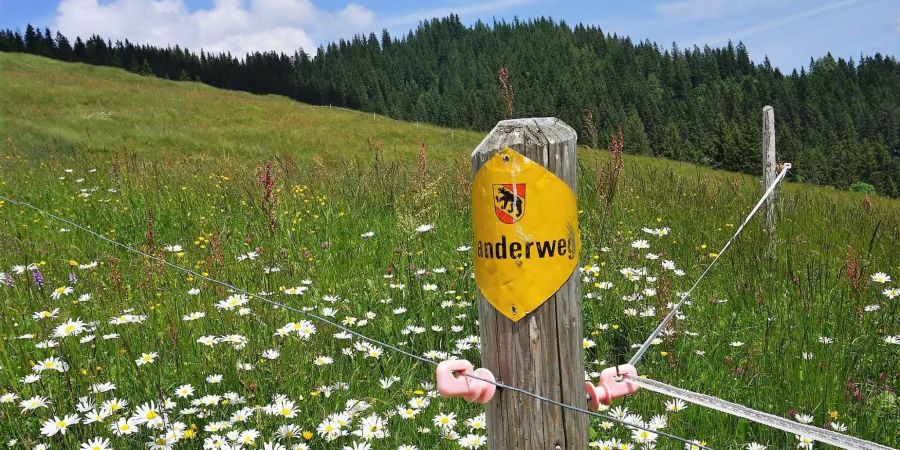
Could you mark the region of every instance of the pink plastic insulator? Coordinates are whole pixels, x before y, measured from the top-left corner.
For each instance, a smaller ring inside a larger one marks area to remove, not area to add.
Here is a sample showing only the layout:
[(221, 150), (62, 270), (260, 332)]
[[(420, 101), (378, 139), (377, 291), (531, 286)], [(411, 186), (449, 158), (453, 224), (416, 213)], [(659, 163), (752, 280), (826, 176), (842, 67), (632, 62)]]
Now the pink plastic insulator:
[(585, 389), (588, 396), (588, 402), (591, 410), (598, 410), (600, 402), (608, 406), (615, 399), (623, 397), (632, 394), (638, 390), (637, 386), (628, 382), (626, 376), (637, 376), (636, 368), (632, 365), (626, 364), (617, 367), (611, 367), (603, 370), (596, 386), (589, 382), (585, 382)]
[[(484, 368), (475, 369), (469, 361), (463, 360), (451, 360), (440, 363), (436, 370), (436, 383), (438, 392), (445, 397), (462, 397), (471, 402), (486, 403), (492, 398), (496, 391), (495, 378), (489, 370)], [(472, 375), (480, 379), (473, 378), (465, 375)]]

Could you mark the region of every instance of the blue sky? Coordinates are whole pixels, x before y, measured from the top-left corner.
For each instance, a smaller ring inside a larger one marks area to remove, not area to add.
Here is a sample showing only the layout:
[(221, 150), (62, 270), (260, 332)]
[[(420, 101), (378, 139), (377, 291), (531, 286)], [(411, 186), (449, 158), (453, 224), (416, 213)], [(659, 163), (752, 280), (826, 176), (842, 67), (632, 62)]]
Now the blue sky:
[(323, 43), (360, 32), (377, 31), (386, 28), (396, 35), (415, 27), (419, 20), (455, 12), (468, 24), (480, 19), (485, 20), (550, 16), (573, 24), (580, 22), (599, 25), (604, 31), (627, 35), (636, 40), (650, 39), (668, 48), (675, 41), (682, 47), (725, 44), (729, 38), (745, 42), (754, 61), (761, 61), (766, 54), (773, 63), (785, 70), (807, 65), (811, 56), (819, 57), (830, 51), (835, 56), (858, 59), (860, 54), (882, 53), (896, 55), (900, 46), (900, 0), (848, 0), (828, 1), (794, 0), (659, 0), (642, 2), (612, 1), (513, 0), (421, 0), (417, 1), (327, 0), (0, 0), (0, 28), (23, 28), (28, 23), (60, 29), (67, 35), (99, 34), (108, 37), (162, 45), (179, 44), (194, 49), (227, 50), (237, 54), (255, 50), (272, 49), (291, 52), (299, 47), (310, 50)]

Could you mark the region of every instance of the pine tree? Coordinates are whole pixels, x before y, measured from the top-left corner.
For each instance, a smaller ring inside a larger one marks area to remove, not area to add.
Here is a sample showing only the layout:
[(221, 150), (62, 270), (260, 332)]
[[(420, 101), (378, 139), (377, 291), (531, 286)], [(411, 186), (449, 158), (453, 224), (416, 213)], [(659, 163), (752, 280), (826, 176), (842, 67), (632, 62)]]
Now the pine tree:
[(45, 28), (44, 37), (43, 35), (41, 46), (41, 55), (44, 56), (57, 57), (56, 52), (56, 43), (51, 34), (49, 28)]
[(24, 42), (25, 52), (36, 54), (41, 54), (43, 43), (42, 39), (40, 35), (34, 28), (31, 24), (28, 24), (25, 33), (24, 38)]
[(73, 47), (73, 57), (75, 61), (86, 62), (86, 46), (80, 37), (76, 37), (75, 43)]
[(677, 160), (685, 157), (687, 152), (685, 148), (688, 144), (681, 135), (678, 125), (674, 122), (670, 121), (666, 125), (661, 141), (659, 154), (664, 157)]
[(56, 48), (56, 56), (57, 58), (65, 61), (69, 61), (73, 59), (73, 49), (69, 43), (68, 39), (63, 35), (57, 31), (55, 42)]
[(145, 58), (140, 66), (137, 68), (136, 73), (143, 75), (153, 75), (154, 73), (152, 68), (149, 63), (147, 59)]
[(636, 110), (632, 109), (628, 114), (623, 126), (624, 142), (624, 151), (628, 153), (645, 155), (651, 153), (650, 142), (643, 123)]

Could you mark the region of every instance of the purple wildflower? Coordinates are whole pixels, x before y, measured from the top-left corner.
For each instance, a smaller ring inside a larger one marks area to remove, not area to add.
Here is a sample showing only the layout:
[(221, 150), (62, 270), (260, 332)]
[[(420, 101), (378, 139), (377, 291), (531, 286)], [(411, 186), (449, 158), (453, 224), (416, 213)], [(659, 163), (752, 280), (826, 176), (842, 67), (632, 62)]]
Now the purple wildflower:
[(74, 272), (70, 272), (69, 275), (69, 283), (72, 285), (76, 285), (78, 281), (78, 277), (77, 276)]
[(37, 268), (36, 267), (33, 271), (33, 278), (34, 282), (38, 287), (38, 288), (42, 290), (44, 286), (44, 279), (39, 269)]

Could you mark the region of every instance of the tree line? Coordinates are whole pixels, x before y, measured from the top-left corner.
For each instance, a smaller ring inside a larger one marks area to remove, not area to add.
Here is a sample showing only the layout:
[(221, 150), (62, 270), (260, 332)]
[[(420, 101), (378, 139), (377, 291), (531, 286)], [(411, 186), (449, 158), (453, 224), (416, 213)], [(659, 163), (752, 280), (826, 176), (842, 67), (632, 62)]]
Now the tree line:
[[(596, 146), (621, 126), (625, 134), (625, 152), (689, 161), (713, 167), (756, 174), (760, 173), (761, 107), (768, 104), (775, 108), (779, 159), (794, 162), (794, 179), (843, 188), (873, 188), (882, 195), (900, 196), (900, 71), (895, 57), (877, 54), (850, 61), (826, 55), (788, 74), (771, 65), (767, 57), (761, 64), (753, 63), (743, 43), (715, 48), (665, 48), (649, 41), (637, 42), (590, 25), (571, 26), (545, 18), (464, 25), (456, 15), (421, 22), (417, 28), (397, 38), (388, 33), (361, 35), (320, 46), (313, 55), (299, 49), (293, 54), (258, 52), (239, 57), (226, 53), (193, 52), (179, 46), (159, 47), (105, 39), (95, 35), (84, 40), (28, 26), (25, 31), (0, 30), (0, 51), (33, 53), (61, 60), (119, 67), (138, 73), (176, 80), (195, 80), (219, 87), (263, 94), (281, 94), (310, 104), (330, 104), (383, 114), (393, 118), (487, 131), (511, 109), (513, 116), (557, 116), (577, 129), (582, 143)], [(499, 70), (505, 69), (505, 88), (498, 81)]]

